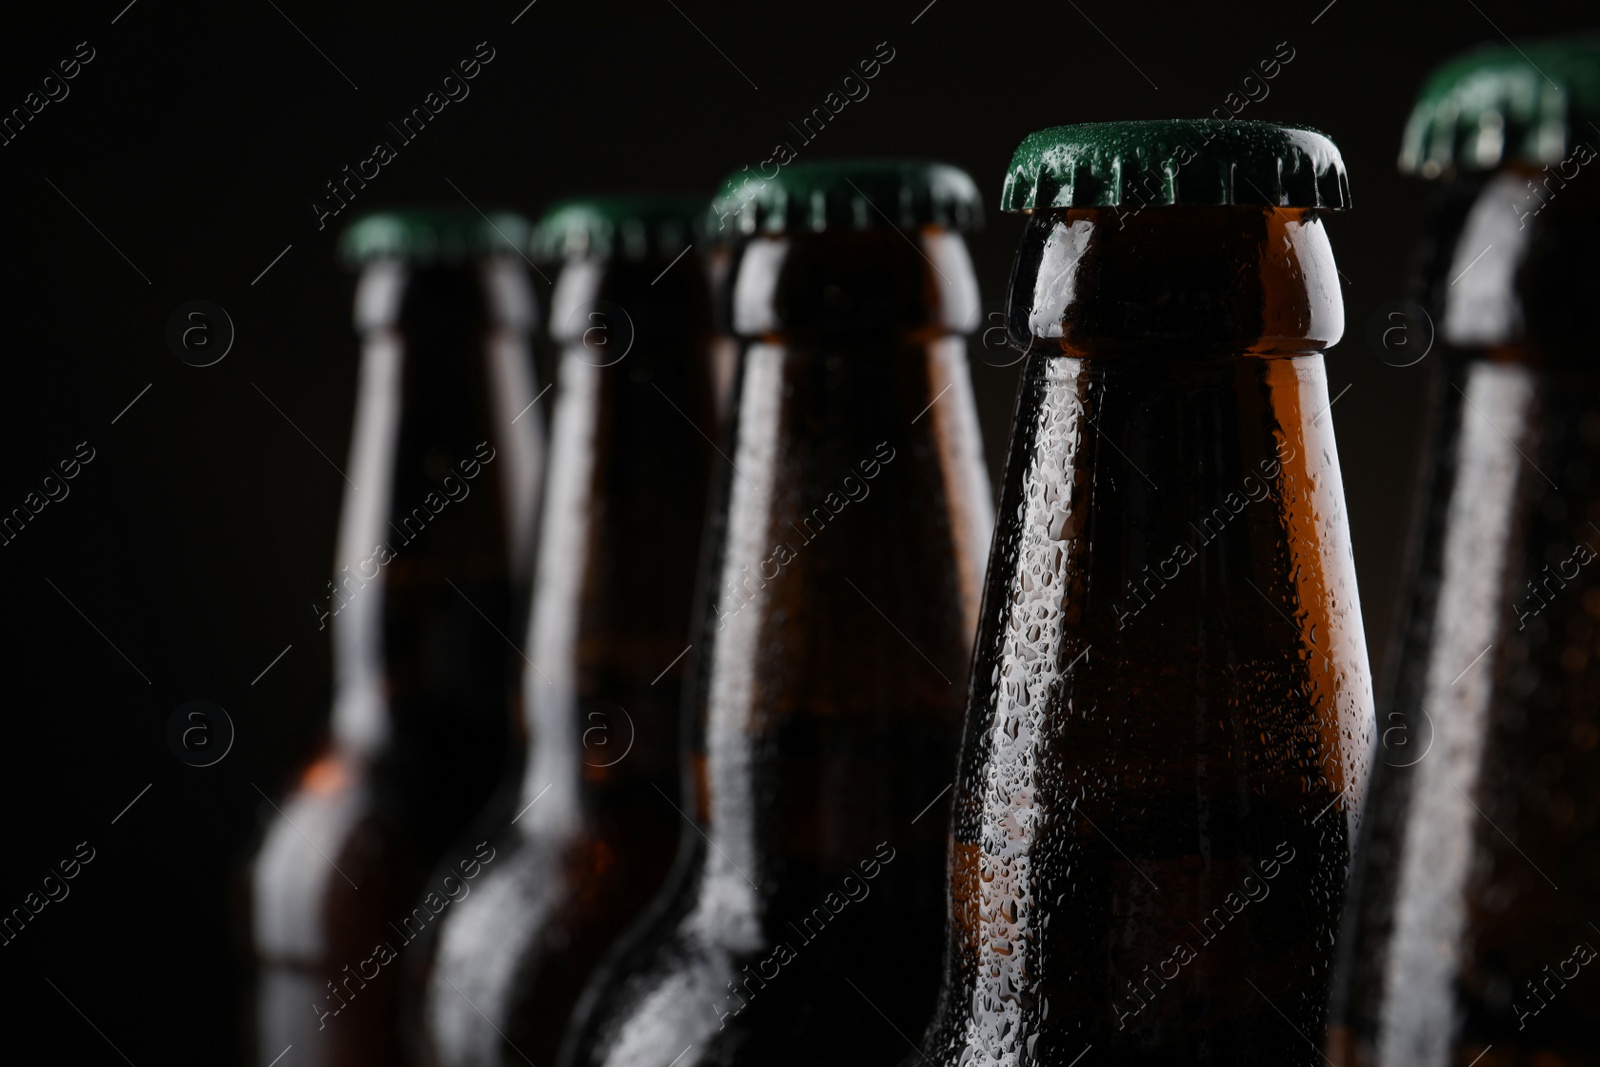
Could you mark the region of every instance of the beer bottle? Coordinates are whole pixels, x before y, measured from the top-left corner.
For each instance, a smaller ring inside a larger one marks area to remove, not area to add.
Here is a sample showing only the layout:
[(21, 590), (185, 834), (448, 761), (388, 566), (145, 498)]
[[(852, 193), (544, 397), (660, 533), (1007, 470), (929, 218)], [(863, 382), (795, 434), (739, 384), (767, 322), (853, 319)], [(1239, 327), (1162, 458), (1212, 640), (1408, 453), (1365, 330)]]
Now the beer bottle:
[(659, 197), (568, 200), (552, 209), (534, 230), (535, 253), (559, 263), (550, 300), (549, 342), (559, 353), (546, 503), (542, 515), (522, 689), (530, 746), (520, 799), (492, 843), (497, 858), (442, 922), (422, 1012), (426, 1061), (446, 1065), (549, 1064), (590, 967), (661, 886), (673, 861), (681, 819), (667, 800), (679, 794), (681, 680), (688, 643), (714, 427), (708, 354), (711, 323), (709, 284), (692, 233), (704, 219), (706, 202)]
[(660, 799), (687, 819), (685, 860), (673, 882), (591, 982), (558, 1062), (571, 1065), (813, 1064), (838, 1057), (842, 1039), (861, 1061), (888, 1062), (932, 1009), (943, 904), (938, 891), (943, 858), (940, 824), (954, 762), (979, 579), (992, 518), (962, 336), (980, 320), (976, 283), (961, 233), (979, 218), (975, 187), (964, 172), (937, 163), (879, 162), (792, 163), (770, 179), (733, 179), (714, 202), (716, 225), (733, 236), (731, 272), (718, 296), (741, 346), (730, 448), (721, 464), (688, 710), (694, 716), (686, 796)]
[(1149, 121), (1064, 126), (1029, 135), (1012, 159), (1001, 206), (1028, 214), (1006, 307), (1009, 342), (1026, 352), (980, 625), (952, 820), (948, 940), (940, 1002), (922, 1051), (938, 1067), (988, 1063), (1094, 1063), (1275, 1065), (1316, 1063), (1355, 807), (1365, 778), (1372, 727), (1370, 684), (1322, 353), (1343, 334), (1343, 303), (1322, 215), (1350, 206), (1344, 168), (1334, 143), (1313, 130), (1251, 122)]
[(1448, 62), (1428, 80), (1406, 126), (1400, 169), (1436, 181), (1421, 240), (1416, 311), (1396, 313), (1389, 340), (1406, 342), (1430, 373), (1429, 455), (1418, 483), (1407, 609), (1378, 726), (1382, 731), (1341, 948), (1329, 1050), (1336, 1067), (1600, 1064), (1600, 1007), (1592, 975), (1600, 943), (1600, 566), (1600, 370), (1593, 361), (1600, 335), (1593, 311), (1600, 301), (1600, 180), (1594, 173), (1600, 129), (1600, 38), (1489, 48)]
[(511, 214), (409, 211), (370, 215), (343, 236), (344, 256), (362, 269), (354, 303), (362, 354), (333, 581), (313, 611), (332, 634), (335, 678), (329, 742), (272, 810), (253, 867), (252, 933), (257, 962), (257, 1055), (264, 1066), (293, 1044), (296, 1065), (393, 1065), (401, 1053), (399, 955), (443, 907), (449, 887), (423, 885), (430, 869), (505, 774), (512, 747), (513, 635), (537, 495), (542, 446), (527, 339), (534, 307), (522, 255), (528, 224)]

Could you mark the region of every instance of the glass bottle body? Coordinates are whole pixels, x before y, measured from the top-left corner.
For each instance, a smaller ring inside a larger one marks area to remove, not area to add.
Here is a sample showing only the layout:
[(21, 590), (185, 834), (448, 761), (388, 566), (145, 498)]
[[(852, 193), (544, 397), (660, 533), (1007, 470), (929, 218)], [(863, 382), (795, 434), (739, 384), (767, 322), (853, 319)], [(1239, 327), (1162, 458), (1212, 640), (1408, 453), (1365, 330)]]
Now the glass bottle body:
[(922, 1045), (930, 1061), (1071, 1064), (1089, 1048), (1127, 1064), (1312, 1063), (1323, 1019), (1344, 877), (1373, 728), (1367, 664), (1321, 350), (1343, 332), (1334, 266), (1318, 217), (1306, 211), (1161, 206), (1128, 215), (1097, 208), (1034, 215), (1019, 253), (1009, 308), (1013, 343), (1034, 350), (1024, 371), (980, 627), (952, 828), (949, 937), (940, 1007)]
[(365, 339), (333, 583), (317, 611), (334, 642), (335, 692), (329, 745), (280, 804), (253, 864), (252, 932), (258, 961), (257, 1054), (265, 1064), (293, 1043), (308, 1063), (393, 1064), (401, 1054), (399, 953), (429, 925), (445, 900), (440, 890), (424, 895), (424, 881), (515, 759), (510, 717), (510, 653), (492, 628), (511, 628), (538, 488), (541, 443), (537, 423), (513, 418), (534, 396), (526, 339), (533, 307), (526, 280), (516, 268), (497, 260), (472, 268), (410, 268), (389, 261), (368, 267), (357, 290), (357, 322)]
[(557, 278), (552, 300), (552, 340), (561, 348), (551, 442), (551, 477), (545, 494), (522, 693), (531, 748), (519, 801), (493, 842), (500, 859), (443, 925), (424, 1006), (429, 1061), (450, 1065), (551, 1062), (577, 997), (594, 963), (662, 885), (674, 857), (681, 820), (669, 801), (679, 797), (682, 684), (711, 453), (698, 427), (712, 428), (711, 382), (708, 364), (709, 294), (695, 255), (652, 286), (667, 262), (569, 261)]
[(591, 984), (561, 1063), (652, 1064), (683, 1052), (682, 1064), (811, 1063), (828, 1056), (882, 1062), (931, 1009), (941, 915), (942, 811), (954, 758), (981, 562), (992, 519), (961, 334), (977, 321), (976, 288), (960, 237), (929, 227), (910, 246), (893, 231), (757, 238), (739, 247), (730, 285), (733, 324), (743, 342), (729, 464), (721, 470), (691, 708), (695, 714), (684, 857), (675, 881)]
[(1595, 372), (1593, 311), (1600, 292), (1592, 251), (1600, 234), (1600, 197), (1560, 169), (1507, 168), (1495, 174), (1452, 178), (1436, 194), (1422, 255), (1421, 298), (1439, 332), (1431, 365), (1430, 445), (1419, 486), (1406, 616), (1380, 721), (1383, 732), (1345, 930), (1330, 1052), (1341, 1067), (1378, 1064), (1594, 1064), (1600, 1011), (1581, 985), (1600, 945), (1594, 912), (1600, 889), (1600, 709), (1595, 701), (1600, 584), (1591, 565), (1600, 553), (1600, 373)]

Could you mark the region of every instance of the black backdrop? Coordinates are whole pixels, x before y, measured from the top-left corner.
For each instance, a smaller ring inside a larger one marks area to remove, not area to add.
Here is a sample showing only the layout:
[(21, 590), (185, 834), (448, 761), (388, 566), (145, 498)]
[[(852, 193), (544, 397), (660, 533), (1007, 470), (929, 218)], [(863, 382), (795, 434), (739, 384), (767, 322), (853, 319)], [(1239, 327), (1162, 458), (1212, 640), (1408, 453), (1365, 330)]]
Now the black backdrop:
[[(62, 59), (93, 54), (0, 152), (0, 281), (3, 285), (0, 512), (17, 506), (84, 441), (95, 457), (1, 552), (5, 729), (0, 747), (0, 913), (17, 906), (83, 841), (95, 858), (0, 952), (0, 1059), (85, 1063), (227, 1063), (240, 1049), (235, 883), (265, 804), (314, 744), (327, 716), (330, 648), (309, 607), (328, 575), (351, 414), (356, 348), (349, 324), (351, 280), (335, 266), (333, 233), (358, 210), (420, 200), (537, 210), (560, 194), (638, 189), (709, 191), (727, 171), (759, 163), (856, 65), (887, 41), (895, 57), (801, 156), (897, 154), (942, 158), (970, 170), (992, 206), (1011, 150), (1027, 131), (1062, 122), (1207, 114), (1286, 41), (1294, 56), (1243, 116), (1314, 124), (1337, 139), (1350, 169), (1356, 209), (1329, 224), (1346, 285), (1347, 334), (1328, 362), (1367, 631), (1375, 663), (1383, 659), (1412, 465), (1421, 368), (1388, 367), (1366, 346), (1366, 324), (1382, 304), (1400, 298), (1424, 189), (1394, 172), (1400, 130), (1417, 83), (1444, 56), (1479, 43), (1582, 28), (1593, 1), (1376, 3), (1359, 0), (1170, 4), (819, 0), (808, 2), (500, 0), (449, 5), (411, 0), (334, 11), (307, 1), (96, 0), (0, 14), (0, 109), (20, 107)], [(493, 62), (323, 230), (311, 201), (484, 41)], [(173, 709), (197, 697), (226, 707), (239, 732), (228, 758), (203, 770), (179, 763), (164, 736)], [(203, 370), (180, 363), (165, 342), (169, 316), (193, 298), (224, 306), (238, 332), (227, 358)], [(990, 465), (998, 477), (1017, 371), (973, 359)], [(988, 311), (999, 307), (1020, 222), (995, 213), (971, 243)]]

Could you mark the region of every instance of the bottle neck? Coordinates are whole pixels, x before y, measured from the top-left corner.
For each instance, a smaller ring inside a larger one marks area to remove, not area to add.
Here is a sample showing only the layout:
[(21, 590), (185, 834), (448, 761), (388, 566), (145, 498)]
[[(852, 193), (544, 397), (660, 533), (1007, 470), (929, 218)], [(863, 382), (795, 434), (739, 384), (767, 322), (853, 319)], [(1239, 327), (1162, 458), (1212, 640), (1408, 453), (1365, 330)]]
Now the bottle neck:
[(526, 835), (575, 832), (587, 815), (629, 804), (640, 793), (653, 811), (665, 807), (655, 787), (674, 797), (682, 741), (678, 725), (697, 558), (713, 450), (704, 436), (715, 427), (708, 356), (709, 290), (697, 256), (688, 256), (663, 277), (668, 262), (615, 263), (576, 259), (561, 269), (552, 296), (551, 333), (563, 345), (558, 364), (546, 502), (542, 518), (522, 680), (524, 714), (530, 744), (516, 826)]
[[(473, 269), (414, 270), (393, 262), (368, 267), (357, 288), (357, 323), (363, 338), (357, 400), (333, 578), (316, 614), (333, 633), (335, 668), (334, 738), (347, 753), (373, 755), (435, 716), (505, 717), (504, 643), (490, 628), (512, 634), (512, 591), (525, 572), (529, 527), (538, 493), (542, 441), (527, 344), (533, 306), (525, 279), (507, 263), (495, 260)], [(485, 674), (472, 679), (448, 664), (453, 640), (484, 650)]]
[[(1600, 505), (1594, 485), (1600, 380), (1595, 362), (1600, 274), (1593, 252), (1600, 230), (1600, 196), (1593, 188), (1594, 151), (1581, 143), (1561, 163), (1450, 177), (1434, 189), (1420, 247), (1417, 297), (1438, 336), (1424, 369), (1431, 372), (1424, 474), (1417, 479), (1403, 616), (1383, 701), (1363, 849), (1351, 876), (1355, 902), (1343, 939), (1329, 1043), (1352, 1063), (1409, 1063), (1417, 1048), (1455, 1049), (1502, 1041), (1495, 1023), (1506, 988), (1537, 1011), (1547, 991), (1525, 979), (1588, 926), (1575, 884), (1593, 876), (1593, 851), (1576, 820), (1553, 819), (1525, 799), (1534, 780), (1543, 796), (1581, 795), (1595, 779), (1593, 745), (1575, 745), (1573, 724), (1593, 686), (1593, 657), (1580, 637), (1592, 628), (1593, 562), (1600, 553)], [(1455, 1012), (1458, 1033), (1424, 1029)], [(1527, 871), (1519, 886), (1500, 872)], [(1458, 953), (1440, 954), (1439, 945), (1468, 946)]]
[[(1275, 660), (1288, 645), (1303, 647), (1307, 685), (1336, 689), (1365, 684), (1366, 659), (1355, 602), (1344, 504), (1323, 355), (1122, 354), (1107, 359), (1035, 354), (1024, 369), (1001, 507), (1036, 544), (1006, 543), (990, 571), (989, 604), (1004, 603), (1045, 571), (1065, 575), (1074, 585), (1058, 595), (1063, 610), (1048, 626), (1064, 644), (1058, 658), (1070, 663), (1092, 640), (1103, 663), (1170, 661), (1176, 648), (1201, 658), (1209, 631), (1229, 634), (1227, 655)], [(1337, 738), (1328, 738), (1331, 749), (1344, 752), (1343, 765), (1361, 762)], [(1274, 612), (1278, 604), (1295, 606), (1293, 623)], [(978, 678), (977, 690), (988, 690), (993, 679)], [(1258, 628), (1229, 620), (1259, 619)], [(1349, 595), (1328, 596), (1334, 586)]]
[[(1119, 354), (1102, 359), (1035, 353), (1023, 373), (981, 623), (952, 825), (950, 938), (940, 1016), (931, 1033), (1008, 1053), (1108, 1045), (1134, 1051), (1150, 1038), (1123, 1032), (1129, 1015), (1159, 1036), (1168, 1017), (1181, 1032), (1231, 1035), (1248, 992), (1234, 958), (1208, 957), (1188, 973), (1189, 989), (1220, 989), (1227, 995), (1184, 1002), (1176, 991), (1154, 997), (1148, 1013), (1127, 991), (1179, 944), (1203, 953), (1205, 941), (1182, 913), (1199, 922), (1260, 864), (1302, 857), (1278, 889), (1299, 902), (1340, 884), (1373, 741), (1370, 683), (1322, 355)], [(1302, 960), (1337, 916), (1337, 895), (1300, 910), (1269, 937), (1237, 941)], [(1172, 895), (1184, 902), (1152, 938), (1148, 924)], [(1201, 1031), (1191, 1022), (1214, 1002), (1231, 1006)]]
[[(945, 335), (932, 340), (755, 341), (744, 351), (721, 523), (717, 530), (692, 708), (696, 709), (692, 802), (706, 840), (696, 916), (707, 935), (752, 950), (779, 933), (768, 927), (804, 914), (873, 857), (905, 854), (894, 877), (938, 879), (944, 848), (941, 796), (955, 758), (981, 576), (993, 515), (961, 336)], [(913, 820), (932, 803), (938, 810), (918, 825)]]

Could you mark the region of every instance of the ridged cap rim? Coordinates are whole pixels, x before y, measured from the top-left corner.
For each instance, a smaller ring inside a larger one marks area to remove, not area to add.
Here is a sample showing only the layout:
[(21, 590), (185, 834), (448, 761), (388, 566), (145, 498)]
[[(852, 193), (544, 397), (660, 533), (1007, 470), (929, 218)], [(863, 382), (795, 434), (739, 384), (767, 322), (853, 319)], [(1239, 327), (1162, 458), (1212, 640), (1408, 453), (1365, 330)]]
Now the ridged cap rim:
[(975, 182), (964, 170), (945, 163), (907, 160), (845, 160), (789, 164), (769, 178), (741, 171), (727, 178), (713, 202), (709, 227), (712, 237), (790, 232), (814, 233), (830, 230), (869, 230), (892, 225), (905, 230), (931, 224), (964, 233), (982, 225), (981, 199)]
[(1002, 190), (1001, 209), (1010, 213), (1078, 207), (1157, 206), (1181, 204), (1273, 206), (1345, 210), (1351, 206), (1348, 178), (1339, 149), (1328, 136), (1312, 128), (1247, 120), (1183, 119), (1092, 123), (1054, 127), (1029, 134), (1015, 152)]
[(357, 267), (382, 259), (400, 259), (418, 264), (451, 263), (497, 255), (521, 255), (529, 240), (530, 224), (522, 215), (499, 210), (482, 213), (469, 208), (414, 208), (375, 212), (359, 218), (343, 231), (339, 243), (340, 256), (347, 265)]
[(638, 194), (630, 195), (575, 197), (553, 203), (534, 227), (529, 249), (536, 260), (549, 261), (572, 257), (595, 256), (633, 261), (676, 256), (694, 242), (703, 223), (707, 205), (703, 197)]
[(1562, 162), (1581, 140), (1600, 145), (1600, 35), (1532, 42), (1520, 48), (1496, 44), (1457, 57), (1440, 66), (1425, 82), (1406, 124), (1398, 166), (1403, 172), (1434, 178), (1450, 170), (1486, 172), (1509, 162), (1543, 165)]

